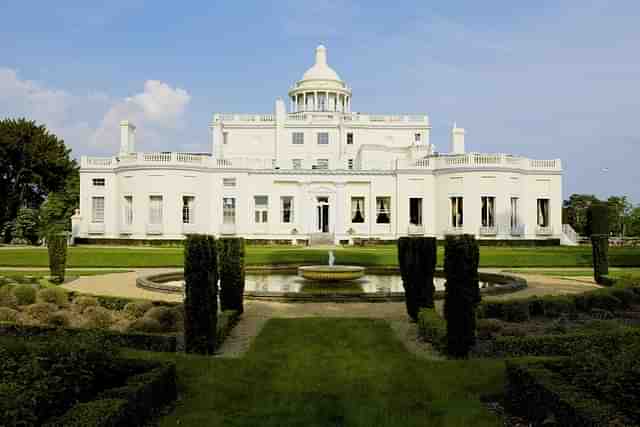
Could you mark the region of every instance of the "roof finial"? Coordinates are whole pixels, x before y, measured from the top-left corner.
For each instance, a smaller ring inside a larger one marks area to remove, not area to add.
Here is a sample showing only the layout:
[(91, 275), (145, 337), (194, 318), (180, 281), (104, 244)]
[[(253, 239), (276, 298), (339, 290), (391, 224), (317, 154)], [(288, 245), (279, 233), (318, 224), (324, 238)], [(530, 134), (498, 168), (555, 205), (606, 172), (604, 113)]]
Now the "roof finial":
[(327, 64), (327, 59), (326, 48), (321, 43), (316, 49), (316, 64), (320, 64), (325, 65)]

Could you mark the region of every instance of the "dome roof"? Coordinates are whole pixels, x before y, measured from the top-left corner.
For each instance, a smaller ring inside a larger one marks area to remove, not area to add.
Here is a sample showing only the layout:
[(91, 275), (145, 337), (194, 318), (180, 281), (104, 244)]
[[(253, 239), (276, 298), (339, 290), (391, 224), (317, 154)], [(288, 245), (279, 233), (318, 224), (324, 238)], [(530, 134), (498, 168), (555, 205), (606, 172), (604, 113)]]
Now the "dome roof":
[(315, 64), (304, 73), (301, 81), (310, 80), (325, 80), (342, 81), (338, 74), (327, 64), (327, 49), (323, 45), (319, 45), (316, 49)]

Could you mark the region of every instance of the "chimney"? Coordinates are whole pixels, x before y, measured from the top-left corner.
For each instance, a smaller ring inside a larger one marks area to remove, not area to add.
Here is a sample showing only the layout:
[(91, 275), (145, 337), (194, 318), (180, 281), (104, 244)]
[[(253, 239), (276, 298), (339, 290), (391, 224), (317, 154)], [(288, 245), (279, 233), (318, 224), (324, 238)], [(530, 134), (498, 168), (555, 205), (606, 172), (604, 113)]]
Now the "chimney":
[(453, 127), (451, 131), (451, 154), (465, 154), (465, 141), (464, 143), (465, 130), (462, 128), (458, 128), (454, 121)]
[(130, 122), (126, 120), (120, 122), (121, 136), (120, 153), (121, 155), (135, 152), (135, 133), (136, 127)]

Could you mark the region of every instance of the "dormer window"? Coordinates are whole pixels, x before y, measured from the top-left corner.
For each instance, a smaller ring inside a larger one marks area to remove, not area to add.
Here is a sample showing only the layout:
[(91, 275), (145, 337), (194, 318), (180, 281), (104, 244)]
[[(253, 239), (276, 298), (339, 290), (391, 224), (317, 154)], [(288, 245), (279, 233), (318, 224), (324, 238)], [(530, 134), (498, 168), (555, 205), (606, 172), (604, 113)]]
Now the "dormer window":
[(349, 132), (348, 134), (347, 132), (347, 145), (353, 145), (354, 137), (353, 133)]

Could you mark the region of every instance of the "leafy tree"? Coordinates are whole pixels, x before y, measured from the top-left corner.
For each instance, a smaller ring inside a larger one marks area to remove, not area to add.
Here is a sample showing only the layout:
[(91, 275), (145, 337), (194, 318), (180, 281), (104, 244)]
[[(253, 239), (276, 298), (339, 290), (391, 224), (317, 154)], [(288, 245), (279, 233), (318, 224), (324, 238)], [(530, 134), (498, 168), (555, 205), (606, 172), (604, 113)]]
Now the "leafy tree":
[(15, 222), (14, 239), (34, 245), (38, 243), (39, 237), (40, 220), (37, 210), (28, 208), (21, 208), (18, 212)]
[[(48, 193), (64, 191), (69, 176), (77, 173), (78, 167), (76, 161), (70, 158), (70, 150), (65, 146), (64, 141), (49, 133), (45, 127), (24, 119), (6, 119), (0, 121), (0, 224), (5, 224), (15, 219), (21, 207), (38, 208), (46, 200)], [(5, 240), (10, 239), (11, 235), (4, 235)]]
[(43, 236), (62, 231), (69, 231), (71, 223), (70, 219), (79, 204), (79, 173), (74, 173), (68, 178), (63, 190), (50, 193), (47, 197), (46, 201), (42, 204), (40, 211), (41, 219), (41, 232)]
[(590, 235), (587, 212), (590, 205), (595, 202), (599, 201), (594, 195), (580, 194), (572, 194), (569, 199), (564, 201), (563, 206), (568, 224), (570, 224), (579, 235)]
[(628, 201), (626, 196), (612, 196), (607, 199), (608, 209), (608, 213), (609, 231), (615, 235), (622, 235), (622, 228), (628, 221), (633, 209), (632, 204)]
[(640, 236), (640, 207), (636, 207), (631, 210), (629, 215), (625, 230), (625, 235), (637, 237)]

